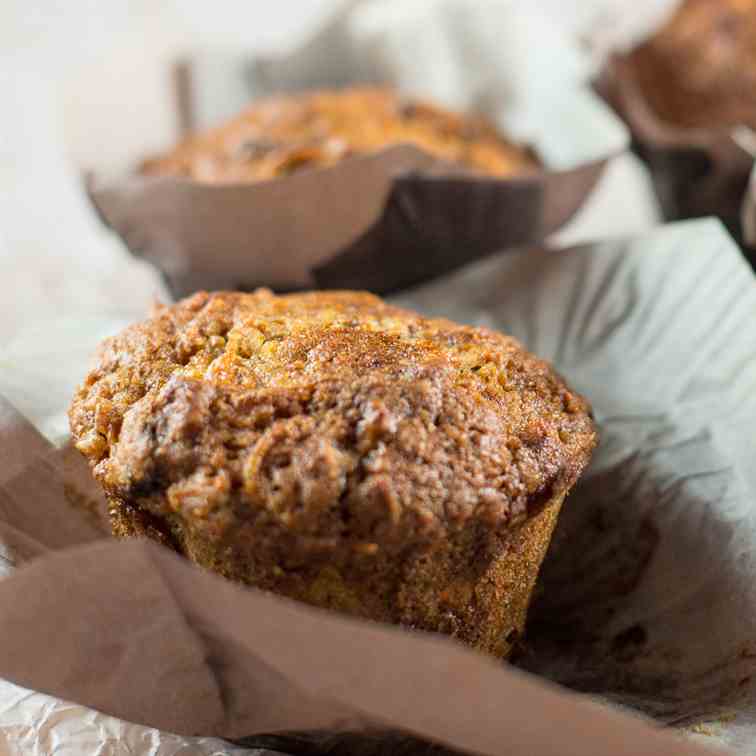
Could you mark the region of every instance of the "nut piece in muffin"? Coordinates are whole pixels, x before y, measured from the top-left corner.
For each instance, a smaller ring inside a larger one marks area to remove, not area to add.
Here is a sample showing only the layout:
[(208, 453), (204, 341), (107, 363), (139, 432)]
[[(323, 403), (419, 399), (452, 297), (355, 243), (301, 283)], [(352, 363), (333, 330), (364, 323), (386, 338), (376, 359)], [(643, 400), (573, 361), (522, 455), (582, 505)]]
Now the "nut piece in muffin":
[(114, 534), (153, 538), (226, 577), (316, 605), (375, 620), (449, 634), (481, 650), (504, 657), (523, 628), (530, 596), (564, 497), (587, 464), (597, 438), (587, 405), (547, 364), (526, 352), (516, 340), (493, 331), (422, 317), (361, 292), (322, 292), (278, 296), (262, 289), (252, 293), (197, 293), (102, 344), (98, 365), (79, 388), (69, 412), (73, 437), (108, 496)]
[(201, 182), (214, 183), (252, 182), (284, 176), (306, 168), (327, 166), (353, 155), (370, 153), (392, 145), (410, 143), (439, 158), (481, 173), (499, 176), (532, 171), (539, 165), (531, 152), (504, 139), (488, 121), (480, 117), (458, 115), (425, 102), (404, 100), (392, 89), (364, 87), (333, 91), (322, 91), (262, 100), (225, 125), (188, 139), (171, 152), (144, 162), (140, 169), (143, 174), (188, 177)]
[(742, 123), (756, 129), (756, 0), (686, 0), (659, 32), (632, 52), (625, 61), (650, 107), (660, 119), (670, 124), (686, 128), (731, 127)]

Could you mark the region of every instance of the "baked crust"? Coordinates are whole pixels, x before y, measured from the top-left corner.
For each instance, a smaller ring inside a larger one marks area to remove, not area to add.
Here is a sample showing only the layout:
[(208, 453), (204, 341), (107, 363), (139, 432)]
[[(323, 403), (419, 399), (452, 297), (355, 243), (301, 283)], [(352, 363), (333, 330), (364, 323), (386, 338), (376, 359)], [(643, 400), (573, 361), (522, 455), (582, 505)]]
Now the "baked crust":
[(263, 289), (253, 293), (198, 293), (103, 343), (98, 364), (75, 395), (70, 411), (72, 435), (109, 497), (115, 534), (157, 538), (199, 563), (230, 577), (319, 605), (367, 617), (451, 633), (499, 655), (508, 651), (507, 636), (521, 632), (529, 596), (562, 500), (588, 461), (597, 438), (587, 405), (546, 363), (530, 355), (513, 339), (486, 329), (467, 327), (393, 308), (372, 295), (352, 292), (324, 292), (278, 296)]
[(460, 115), (421, 101), (406, 101), (389, 88), (358, 87), (338, 91), (325, 91), (266, 99), (256, 103), (227, 124), (190, 138), (167, 154), (145, 161), (141, 167), (143, 174), (181, 176), (209, 183), (227, 183), (257, 181), (285, 176), (307, 167), (327, 166), (353, 155), (370, 153), (395, 144), (410, 143), (441, 159), (487, 174), (500, 175), (533, 171), (539, 163), (531, 152), (504, 139), (488, 121), (480, 117)]

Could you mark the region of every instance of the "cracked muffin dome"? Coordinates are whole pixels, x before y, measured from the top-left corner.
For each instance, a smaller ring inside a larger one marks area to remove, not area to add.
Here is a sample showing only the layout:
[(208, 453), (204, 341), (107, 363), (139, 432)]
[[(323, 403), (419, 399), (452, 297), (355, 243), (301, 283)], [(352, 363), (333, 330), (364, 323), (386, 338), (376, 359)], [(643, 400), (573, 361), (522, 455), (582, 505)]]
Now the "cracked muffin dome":
[(108, 496), (114, 533), (119, 537), (147, 536), (228, 577), (316, 605), (360, 616), (450, 634), (491, 653), (505, 656), (523, 628), (528, 601), (562, 501), (588, 461), (596, 439), (587, 404), (548, 365), (529, 354), (515, 340), (492, 331), (419, 316), (364, 293), (324, 292), (277, 296), (264, 289), (253, 293), (198, 293), (103, 343), (97, 365), (77, 392), (70, 410), (71, 433)]
[(504, 175), (534, 171), (540, 166), (532, 151), (505, 139), (489, 121), (479, 116), (457, 114), (421, 100), (407, 100), (390, 88), (365, 86), (303, 93), (259, 100), (231, 121), (209, 131), (192, 136), (167, 153), (145, 161), (140, 171), (147, 175), (187, 177), (205, 183), (227, 183), (257, 181), (286, 176), (304, 169), (328, 166), (355, 155), (367, 154), (397, 144), (412, 144), (439, 158), (485, 174)]

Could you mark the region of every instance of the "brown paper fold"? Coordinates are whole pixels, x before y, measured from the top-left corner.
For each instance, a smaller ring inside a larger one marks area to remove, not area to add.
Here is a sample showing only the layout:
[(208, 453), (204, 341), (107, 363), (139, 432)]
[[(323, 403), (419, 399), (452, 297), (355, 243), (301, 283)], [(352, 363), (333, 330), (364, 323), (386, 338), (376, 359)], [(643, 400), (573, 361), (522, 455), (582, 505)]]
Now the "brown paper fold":
[(106, 505), (102, 492), (98, 490), (82, 457), (69, 446), (59, 449), (53, 446), (0, 395), (0, 514), (0, 570), (20, 564), (53, 551), (100, 539), (110, 530), (105, 528)]
[[(284, 730), (320, 730), (398, 729), (471, 753), (551, 756), (628, 754), (696, 756), (707, 751), (631, 717), (565, 693), (444, 639), (346, 619), (239, 587), (196, 568), (162, 548), (145, 542), (103, 543), (69, 549), (33, 563), (0, 583), (0, 605), (15, 608), (0, 615), (0, 670), (13, 681), (135, 721), (183, 734), (215, 734), (231, 738)], [(45, 665), (28, 665), (37, 654), (45, 656)]]
[(610, 155), (565, 171), (548, 171), (502, 179), (470, 175), (410, 145), (400, 145), (366, 156), (352, 158), (336, 165), (264, 182), (217, 187), (185, 179), (132, 176), (106, 183), (89, 181), (89, 194), (103, 221), (121, 236), (131, 251), (155, 264), (163, 272), (176, 297), (200, 289), (252, 288), (263, 285), (282, 290), (309, 288), (368, 288), (380, 294), (395, 291), (437, 276), (501, 249), (538, 242), (560, 228), (578, 211), (596, 183)]
[[(627, 123), (633, 139), (633, 146), (648, 165), (666, 220), (675, 220), (712, 215), (718, 216), (740, 243), (744, 242), (740, 213), (754, 157), (733, 138), (733, 129), (719, 128), (704, 129), (679, 127), (661, 120), (652, 109), (644, 97), (627, 55), (615, 55), (608, 60), (597, 83), (597, 90)], [(752, 251), (749, 256), (752, 262), (756, 259)]]

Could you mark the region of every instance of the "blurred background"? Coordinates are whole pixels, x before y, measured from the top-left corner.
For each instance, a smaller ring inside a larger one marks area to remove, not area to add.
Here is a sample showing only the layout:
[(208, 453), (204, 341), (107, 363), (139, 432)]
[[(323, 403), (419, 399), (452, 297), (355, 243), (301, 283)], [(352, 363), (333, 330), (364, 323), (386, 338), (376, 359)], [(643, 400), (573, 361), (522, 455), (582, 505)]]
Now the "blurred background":
[[(356, 4), (353, 0), (278, 0), (272, 4), (229, 0), (218, 3), (133, 0), (0, 2), (0, 282), (22, 298), (1, 303), (0, 346), (12, 346), (22, 326), (51, 314), (88, 314), (124, 320), (142, 316), (150, 298), (162, 295), (160, 282), (143, 264), (129, 259), (121, 243), (103, 229), (85, 198), (81, 180), (84, 171), (124, 171), (144, 155), (169, 146), (180, 134), (180, 116), (177, 107), (175, 62), (190, 55), (208, 62), (200, 69), (211, 81), (203, 89), (203, 115), (211, 120), (235, 113), (246, 98), (238, 80), (224, 79), (224, 61), (283, 55), (297, 48), (339, 11)], [(674, 8), (674, 0), (527, 0), (490, 1), (469, 4), (481, 14), (512, 7), (546, 18), (558, 35), (531, 39), (525, 26), (501, 30), (501, 53), (540, 61), (556, 84), (570, 71), (583, 77), (606, 50), (640, 36)], [(568, 241), (641, 230), (658, 221), (658, 210), (643, 168), (629, 155), (609, 169), (593, 202), (597, 207), (561, 238)], [(384, 5), (386, 14), (435, 13), (445, 4), (436, 0), (371, 0), (371, 5)], [(406, 55), (420, 54), (423, 44), (407, 48)], [(563, 52), (570, 45), (570, 65), (565, 66)], [(132, 294), (124, 298), (118, 294), (124, 287)]]
[[(341, 9), (357, 4), (352, 0), (279, 0), (274, 3), (252, 3), (241, 0), (224, 0), (220, 4), (171, 0), (155, 3), (146, 0), (64, 1), (50, 0), (28, 3), (6, 1), (0, 5), (0, 53), (3, 57), (2, 88), (3, 149), (20, 146), (13, 140), (23, 133), (29, 139), (39, 139), (52, 122), (63, 121), (68, 155), (84, 165), (123, 166), (136, 147), (165, 147), (175, 136), (177, 124), (172, 111), (170, 65), (180, 56), (198, 52), (232, 55), (283, 54), (293, 49)], [(675, 0), (640, 0), (631, 4), (623, 0), (485, 0), (491, 6), (520, 6), (539, 10), (555, 19), (573, 39), (591, 40), (597, 50), (627, 43), (658, 23), (676, 4)], [(409, 0), (405, 4), (388, 1), (400, 13), (401, 7), (444, 5), (424, 0)], [(50, 110), (44, 114), (39, 99), (47, 99)], [(537, 48), (539, 40), (521, 40)], [(124, 127), (114, 133), (114, 124)]]
[[(57, 2), (53, 0), (31, 3), (6, 0), (0, 4), (0, 281), (6, 290), (24, 293), (17, 301), (6, 297), (0, 308), (0, 344), (13, 350), (22, 326), (52, 314), (88, 314), (124, 319), (142, 316), (153, 296), (162, 294), (158, 281), (128, 258), (122, 246), (101, 227), (82, 192), (81, 172), (86, 169), (115, 169), (125, 167), (139, 153), (167, 146), (178, 134), (172, 71), (174, 60), (190, 51), (213, 50), (226, 54), (255, 51), (278, 51), (294, 45), (333, 12), (337, 0), (284, 0), (272, 4), (230, 0), (221, 4), (121, 0)], [(133, 296), (125, 297), (113, 294), (126, 286)]]

